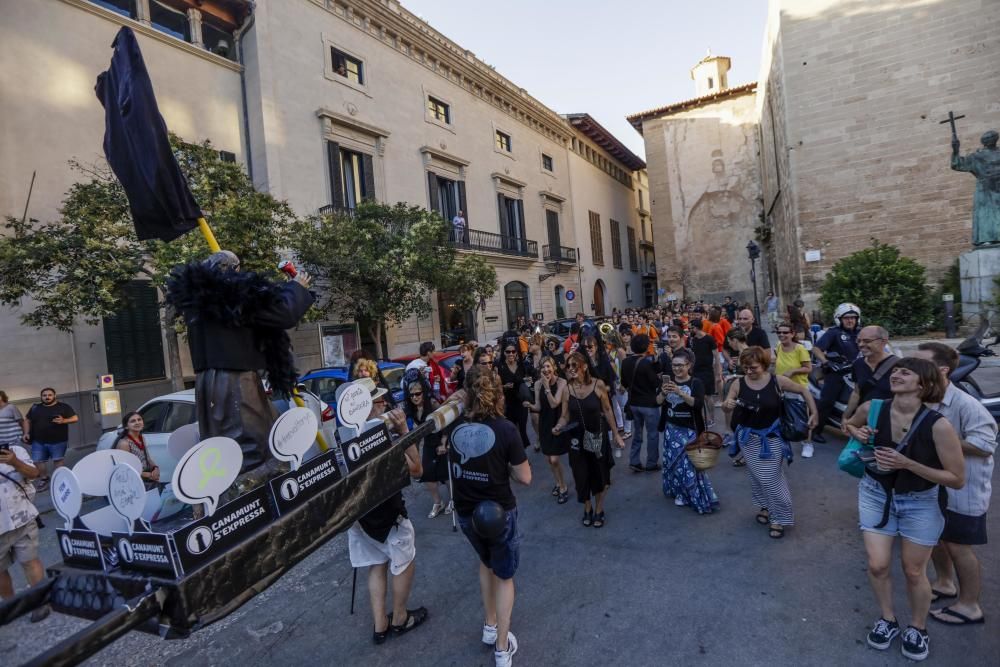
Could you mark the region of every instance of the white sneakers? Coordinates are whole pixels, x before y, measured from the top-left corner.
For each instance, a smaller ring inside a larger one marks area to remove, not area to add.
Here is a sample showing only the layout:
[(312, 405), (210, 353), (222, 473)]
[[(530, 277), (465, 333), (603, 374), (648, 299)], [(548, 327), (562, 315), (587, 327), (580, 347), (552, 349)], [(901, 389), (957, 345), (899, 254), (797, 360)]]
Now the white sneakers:
[(482, 635), (482, 643), (491, 646), (495, 645), (497, 638), (497, 626), (484, 624)]
[(509, 667), (513, 664), (512, 659), (513, 655), (517, 652), (518, 644), (515, 636), (512, 632), (508, 632), (508, 649), (505, 651), (495, 650), (494, 653), (496, 667)]
[(803, 458), (809, 458), (813, 457), (814, 453), (814, 445), (810, 442), (804, 442), (802, 446), (802, 454), (801, 454)]

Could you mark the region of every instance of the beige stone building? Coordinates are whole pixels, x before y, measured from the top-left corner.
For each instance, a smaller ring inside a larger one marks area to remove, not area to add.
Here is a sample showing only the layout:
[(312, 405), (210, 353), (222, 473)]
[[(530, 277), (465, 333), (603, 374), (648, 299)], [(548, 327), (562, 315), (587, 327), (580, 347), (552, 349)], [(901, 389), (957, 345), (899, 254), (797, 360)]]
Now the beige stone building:
[(753, 293), (748, 276), (749, 266), (746, 247), (760, 221), (756, 83), (730, 87), (728, 83), (729, 58), (709, 55), (691, 69), (697, 97), (629, 116), (628, 120), (645, 139), (656, 240), (656, 263), (660, 286), (670, 294), (683, 298), (719, 300), (729, 294), (739, 301), (752, 301)]
[[(43, 221), (58, 219), (58, 207), (70, 185), (81, 177), (66, 164), (71, 157), (85, 163), (100, 160), (104, 113), (93, 92), (94, 79), (110, 62), (112, 38), (122, 25), (132, 26), (140, 42), (168, 128), (189, 141), (211, 140), (226, 158), (244, 163), (256, 187), (287, 201), (301, 216), (332, 207), (351, 208), (362, 198), (417, 204), (438, 211), (449, 221), (461, 210), (469, 228), (458, 251), (482, 254), (497, 269), (500, 291), (476, 314), (454, 312), (447, 294), (436, 295), (433, 316), (389, 329), (389, 355), (415, 352), (421, 341), (495, 337), (520, 315), (550, 318), (640, 304), (651, 285), (640, 250), (649, 251), (652, 238), (642, 185), (644, 164), (588, 115), (561, 116), (393, 0), (271, 0), (255, 3), (239, 0), (5, 0), (0, 37), (0, 206), (5, 214), (21, 214), (34, 171), (37, 175), (28, 215)], [(70, 333), (21, 327), (18, 308), (0, 312), (5, 351), (0, 386), (20, 404), (32, 400), (41, 386), (52, 385), (84, 415), (77, 439), (91, 443), (97, 434), (89, 397), (98, 373), (115, 372), (128, 409), (170, 387), (154, 291), (146, 282), (132, 285), (133, 306), (99, 326), (78, 326)], [(302, 371), (337, 359), (324, 351), (324, 338), (340, 336), (348, 349), (364, 342), (353, 323), (304, 324), (292, 335)], [(589, 212), (599, 215), (604, 266), (593, 262)]]

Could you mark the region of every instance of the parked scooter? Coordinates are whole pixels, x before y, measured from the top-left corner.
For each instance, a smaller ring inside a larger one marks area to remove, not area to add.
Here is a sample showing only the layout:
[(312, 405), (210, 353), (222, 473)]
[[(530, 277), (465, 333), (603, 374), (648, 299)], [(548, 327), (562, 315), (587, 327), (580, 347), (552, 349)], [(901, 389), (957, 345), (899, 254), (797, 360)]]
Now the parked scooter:
[(826, 373), (835, 372), (842, 375), (844, 381), (842, 389), (833, 406), (826, 424), (840, 429), (842, 419), (855, 385), (853, 375), (848, 366), (844, 367), (832, 366), (830, 371), (824, 372), (817, 364), (809, 375), (809, 390), (817, 404), (819, 403), (823, 379)]
[(1000, 392), (987, 394), (982, 389), (972, 374), (980, 366), (982, 357), (997, 356), (992, 348), (1000, 343), (1000, 334), (994, 334), (994, 338), (992, 343), (983, 344), (983, 340), (990, 331), (989, 321), (984, 319), (975, 333), (961, 343), (957, 348), (960, 356), (959, 367), (951, 374), (950, 379), (956, 386), (977, 399), (987, 408), (994, 419), (1000, 422)]

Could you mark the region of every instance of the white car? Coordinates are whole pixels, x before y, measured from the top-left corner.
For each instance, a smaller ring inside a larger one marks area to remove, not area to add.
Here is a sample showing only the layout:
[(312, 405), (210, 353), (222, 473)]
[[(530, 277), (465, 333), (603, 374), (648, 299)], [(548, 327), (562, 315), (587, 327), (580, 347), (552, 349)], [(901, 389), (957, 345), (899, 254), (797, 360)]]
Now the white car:
[[(190, 389), (159, 396), (149, 400), (137, 410), (144, 420), (144, 436), (147, 448), (152, 458), (160, 468), (160, 482), (166, 485), (161, 492), (161, 507), (152, 520), (154, 521), (172, 516), (186, 507), (173, 496), (170, 483), (177, 460), (168, 453), (167, 445), (170, 435), (180, 427), (196, 422), (195, 391)], [(325, 440), (329, 443), (334, 443), (335, 416), (329, 406), (314, 395), (300, 387), (300, 393), (307, 406), (320, 406), (313, 408), (321, 425)], [(118, 436), (118, 429), (102, 433), (95, 449), (102, 450), (114, 448)], [(279, 414), (289, 409), (288, 401), (281, 399), (272, 399)], [(304, 458), (310, 458), (319, 453), (315, 444)]]

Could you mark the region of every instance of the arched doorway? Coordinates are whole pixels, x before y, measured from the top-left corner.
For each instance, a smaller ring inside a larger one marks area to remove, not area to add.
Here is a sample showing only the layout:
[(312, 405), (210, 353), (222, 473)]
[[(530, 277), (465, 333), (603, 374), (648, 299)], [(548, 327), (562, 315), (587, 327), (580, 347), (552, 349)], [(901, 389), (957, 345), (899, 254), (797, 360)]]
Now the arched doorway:
[(507, 317), (507, 329), (514, 329), (519, 316), (523, 316), (526, 322), (530, 316), (528, 287), (525, 283), (517, 281), (513, 281), (504, 286), (504, 295)]
[(594, 314), (597, 316), (605, 316), (605, 287), (602, 280), (598, 280), (595, 284), (594, 289), (594, 298), (593, 302), (594, 306)]
[(563, 285), (557, 285), (554, 289), (555, 318), (558, 319), (566, 318), (564, 297), (565, 291)]

